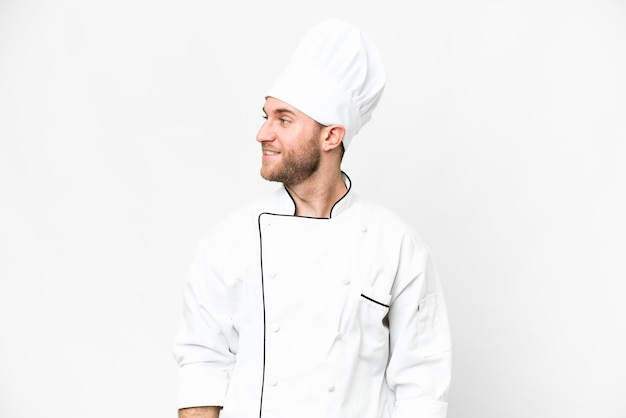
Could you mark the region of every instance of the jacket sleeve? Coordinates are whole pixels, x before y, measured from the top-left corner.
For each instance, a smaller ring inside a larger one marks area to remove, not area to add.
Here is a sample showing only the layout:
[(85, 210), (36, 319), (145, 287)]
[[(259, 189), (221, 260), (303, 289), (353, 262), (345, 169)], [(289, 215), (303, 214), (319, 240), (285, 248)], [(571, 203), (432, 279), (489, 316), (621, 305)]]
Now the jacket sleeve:
[(390, 342), (390, 357), (387, 369), (387, 381), (396, 393), (396, 402), (394, 418), (445, 418), (447, 411), (446, 399), (451, 377), (451, 344), (445, 300), (431, 254), (428, 248), (410, 239), (403, 243), (400, 265), (392, 291), (392, 297), (389, 314)]
[(235, 303), (231, 299), (232, 292), (228, 291), (231, 284), (221, 275), (214, 262), (214, 252), (208, 239), (202, 239), (191, 266), (184, 292), (183, 307), (183, 315), (174, 345), (174, 356), (178, 365), (179, 374), (178, 403), (179, 408), (202, 406), (223, 406), (229, 380), (229, 373), (234, 364), (237, 341), (237, 335), (232, 325), (232, 310)]

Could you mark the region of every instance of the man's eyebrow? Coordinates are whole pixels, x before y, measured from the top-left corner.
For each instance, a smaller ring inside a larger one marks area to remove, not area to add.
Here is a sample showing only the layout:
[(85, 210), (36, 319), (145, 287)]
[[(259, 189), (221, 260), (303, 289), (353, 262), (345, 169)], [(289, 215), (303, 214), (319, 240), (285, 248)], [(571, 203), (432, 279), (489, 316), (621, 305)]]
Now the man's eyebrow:
[[(295, 112), (292, 111), (292, 110), (285, 108), (284, 108), (273, 109), (272, 113), (276, 115), (277, 114), (283, 114), (285, 113), (290, 114), (294, 116), (296, 116)], [(263, 107), (262, 111), (267, 115), (267, 111)]]

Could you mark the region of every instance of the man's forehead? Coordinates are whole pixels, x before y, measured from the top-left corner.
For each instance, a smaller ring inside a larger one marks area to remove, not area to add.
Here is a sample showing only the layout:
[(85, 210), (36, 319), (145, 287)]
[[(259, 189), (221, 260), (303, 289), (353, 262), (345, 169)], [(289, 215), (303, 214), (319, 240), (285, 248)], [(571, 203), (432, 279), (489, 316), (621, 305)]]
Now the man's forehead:
[(286, 114), (284, 113), (290, 114), (296, 116), (296, 112), (292, 110), (285, 108), (272, 108), (266, 109), (268, 108), (264, 107), (263, 110), (266, 114), (270, 113), (271, 114)]
[(275, 98), (267, 96), (263, 111), (263, 112), (276, 114), (277, 113), (288, 113), (296, 115), (300, 112), (296, 108), (292, 106), (287, 103)]
[(277, 116), (288, 114), (292, 116), (297, 119), (309, 120), (315, 123), (319, 123), (308, 115), (297, 108), (281, 100), (275, 98), (271, 96), (267, 96), (263, 111), (266, 115)]

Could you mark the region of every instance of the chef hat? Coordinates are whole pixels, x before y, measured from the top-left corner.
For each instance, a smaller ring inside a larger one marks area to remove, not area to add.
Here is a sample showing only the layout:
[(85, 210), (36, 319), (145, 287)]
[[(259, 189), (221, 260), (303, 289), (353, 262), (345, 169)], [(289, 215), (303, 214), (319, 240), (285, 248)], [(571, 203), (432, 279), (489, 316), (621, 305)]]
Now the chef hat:
[(335, 19), (331, 19), (318, 24), (311, 28), (302, 39), (290, 61), (275, 81), (267, 95), (288, 103), (323, 125), (339, 124), (345, 127), (344, 147), (347, 148), (352, 138), (370, 118), (382, 94), (386, 79), (386, 74), (380, 54), (369, 37), (357, 27)]

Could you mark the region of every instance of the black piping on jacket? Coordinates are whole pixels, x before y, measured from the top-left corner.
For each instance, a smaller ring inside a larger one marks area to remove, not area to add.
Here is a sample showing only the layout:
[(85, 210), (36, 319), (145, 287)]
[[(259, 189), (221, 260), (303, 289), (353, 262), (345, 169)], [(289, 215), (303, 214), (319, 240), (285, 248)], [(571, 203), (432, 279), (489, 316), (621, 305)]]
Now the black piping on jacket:
[[(263, 354), (262, 377), (260, 395), (259, 418), (262, 418), (264, 389), (265, 385), (266, 365), (266, 317), (264, 283), (263, 260), (263, 243), (261, 225), (261, 217), (264, 215), (278, 216), (295, 217), (299, 217), (311, 219), (321, 219), (319, 220), (331, 219), (333, 211), (337, 204), (343, 200), (349, 193), (351, 189), (352, 183), (350, 179), (345, 172), (341, 171), (342, 175), (346, 177), (348, 181), (348, 186), (345, 194), (338, 200), (334, 204), (331, 209), (329, 218), (306, 217), (295, 215), (296, 205), (295, 201), (285, 186), (285, 190), (292, 201), (294, 206), (294, 213), (291, 215), (266, 212), (262, 212), (258, 216), (259, 240), (261, 281), (263, 315)], [(380, 304), (380, 302), (373, 301), (375, 302)]]

